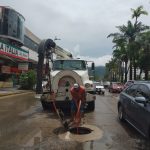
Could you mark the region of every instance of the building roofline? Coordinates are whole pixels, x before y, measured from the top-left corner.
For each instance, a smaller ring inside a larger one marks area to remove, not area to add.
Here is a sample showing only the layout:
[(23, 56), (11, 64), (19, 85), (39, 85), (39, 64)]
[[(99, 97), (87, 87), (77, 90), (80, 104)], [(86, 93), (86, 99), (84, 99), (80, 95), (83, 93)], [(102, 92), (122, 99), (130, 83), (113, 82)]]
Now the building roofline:
[(21, 16), (23, 17), (23, 18), (25, 22), (25, 17), (20, 13), (11, 7), (9, 6), (0, 6), (0, 7), (5, 8), (12, 9), (13, 10)]

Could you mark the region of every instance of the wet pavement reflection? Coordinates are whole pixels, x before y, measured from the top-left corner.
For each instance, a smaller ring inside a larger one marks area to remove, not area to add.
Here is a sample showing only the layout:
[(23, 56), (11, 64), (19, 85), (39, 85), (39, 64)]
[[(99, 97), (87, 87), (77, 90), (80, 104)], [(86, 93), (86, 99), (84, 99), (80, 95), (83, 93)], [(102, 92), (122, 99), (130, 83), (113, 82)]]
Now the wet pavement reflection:
[(65, 132), (60, 123), (56, 115), (56, 114), (44, 111), (42, 109), (40, 102), (34, 98), (34, 93), (20, 95), (7, 97), (0, 100), (0, 150), (54, 150), (100, 150), (98, 149), (105, 150), (109, 149), (112, 150), (150, 150), (150, 141), (146, 139), (142, 136), (133, 128), (127, 123), (119, 123), (117, 116), (117, 104), (118, 94), (111, 94), (106, 92), (105, 96), (97, 95), (96, 100), (96, 108), (94, 112), (88, 112), (85, 116), (86, 123), (95, 126), (104, 132), (103, 133), (102, 137), (97, 139), (91, 140), (87, 140), (86, 142), (80, 141), (68, 141), (64, 139), (59, 137), (59, 135)]

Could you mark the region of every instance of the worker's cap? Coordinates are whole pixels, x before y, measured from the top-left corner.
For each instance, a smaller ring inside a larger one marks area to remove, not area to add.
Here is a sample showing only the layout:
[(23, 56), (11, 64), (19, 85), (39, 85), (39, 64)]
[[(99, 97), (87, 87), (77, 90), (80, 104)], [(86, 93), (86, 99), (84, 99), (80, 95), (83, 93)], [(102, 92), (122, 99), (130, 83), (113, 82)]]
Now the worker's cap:
[(79, 88), (79, 84), (77, 83), (75, 83), (74, 86), (75, 89)]

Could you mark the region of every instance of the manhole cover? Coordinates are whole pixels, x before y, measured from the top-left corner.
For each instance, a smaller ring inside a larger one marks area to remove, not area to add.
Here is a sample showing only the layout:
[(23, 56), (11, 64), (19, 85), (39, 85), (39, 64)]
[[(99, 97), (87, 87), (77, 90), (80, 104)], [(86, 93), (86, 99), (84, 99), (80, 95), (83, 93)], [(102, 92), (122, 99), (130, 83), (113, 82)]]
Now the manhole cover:
[(69, 131), (73, 134), (83, 135), (84, 134), (89, 134), (93, 131), (91, 129), (84, 127), (73, 127), (75, 128), (71, 128)]

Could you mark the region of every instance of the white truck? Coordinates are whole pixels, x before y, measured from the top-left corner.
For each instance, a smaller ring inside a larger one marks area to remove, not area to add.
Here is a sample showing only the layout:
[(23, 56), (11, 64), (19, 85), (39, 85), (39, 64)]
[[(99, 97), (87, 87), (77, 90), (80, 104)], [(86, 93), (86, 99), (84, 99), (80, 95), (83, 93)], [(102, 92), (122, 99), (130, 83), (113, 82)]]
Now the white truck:
[[(73, 59), (71, 53), (67, 52), (59, 47), (55, 47), (55, 50), (52, 52), (55, 53), (58, 57), (59, 55), (59, 60), (58, 58), (53, 60), (52, 63), (51, 70), (49, 75), (50, 79), (50, 91), (53, 91), (55, 94), (55, 101), (57, 108), (59, 108), (64, 111), (70, 109), (70, 102), (72, 98), (70, 93), (70, 89), (73, 85), (75, 83), (79, 83), (79, 85), (81, 85), (85, 87), (86, 92), (87, 110), (93, 111), (95, 108), (95, 93), (93, 83), (93, 81), (89, 79), (88, 70), (88, 62), (84, 60), (78, 59)], [(40, 99), (43, 107), (43, 109), (52, 109), (53, 107), (52, 103), (53, 98), (51, 94), (51, 92), (49, 92), (49, 88), (48, 87), (47, 91), (44, 91)], [(94, 70), (94, 63), (92, 63), (92, 65), (91, 69)], [(39, 55), (39, 59), (40, 61), (40, 57)]]

